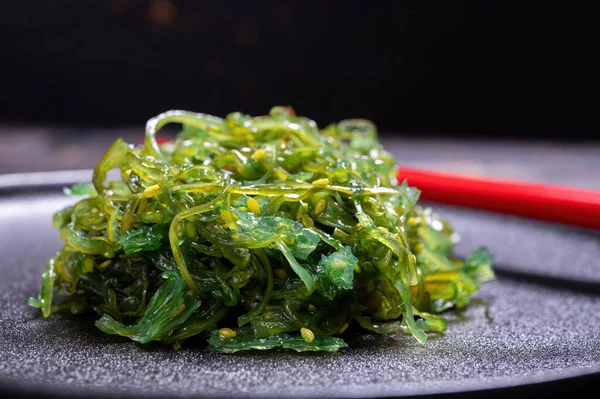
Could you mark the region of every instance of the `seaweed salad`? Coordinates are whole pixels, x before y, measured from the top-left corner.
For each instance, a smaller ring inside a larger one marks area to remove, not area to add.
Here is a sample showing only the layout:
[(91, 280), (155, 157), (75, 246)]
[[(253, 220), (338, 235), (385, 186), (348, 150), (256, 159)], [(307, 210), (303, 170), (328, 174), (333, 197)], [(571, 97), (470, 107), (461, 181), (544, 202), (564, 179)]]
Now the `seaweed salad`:
[[(190, 337), (203, 336), (216, 351), (230, 353), (242, 350), (282, 348), (300, 351), (334, 351), (347, 346), (342, 337), (350, 325), (377, 333), (404, 332), (424, 344), (430, 333), (441, 333), (446, 330), (445, 309), (466, 307), (482, 283), (494, 278), (490, 252), (480, 247), (461, 260), (451, 255), (458, 238), (449, 223), (418, 203), (419, 190), (395, 179), (396, 161), (379, 143), (375, 124), (363, 119), (344, 120), (320, 129), (313, 120), (296, 115), (292, 107), (273, 107), (268, 115), (253, 117), (235, 111), (224, 119), (206, 114), (174, 110), (148, 120), (143, 145), (132, 145), (118, 138), (95, 167), (89, 184), (77, 184), (64, 191), (78, 197), (78, 202), (54, 214), (53, 222), (65, 244), (47, 263), (38, 297), (29, 299), (29, 305), (39, 308), (45, 318), (63, 309), (77, 315), (91, 310), (100, 316), (95, 325), (106, 334), (116, 334), (141, 343), (156, 341), (178, 348)], [(171, 122), (183, 126), (173, 141), (156, 140), (160, 129)], [(107, 180), (107, 171), (118, 169), (120, 179)]]

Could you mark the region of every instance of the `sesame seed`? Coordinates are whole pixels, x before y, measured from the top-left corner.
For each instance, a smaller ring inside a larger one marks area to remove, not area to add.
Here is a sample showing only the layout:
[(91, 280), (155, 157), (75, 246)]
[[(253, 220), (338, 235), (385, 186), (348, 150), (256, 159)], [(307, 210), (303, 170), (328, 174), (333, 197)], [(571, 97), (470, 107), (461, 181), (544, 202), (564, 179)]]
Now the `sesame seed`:
[(247, 203), (246, 201), (247, 206), (250, 211), (251, 212), (257, 215), (259, 215), (261, 211), (260, 204), (256, 200), (252, 198), (248, 198)]
[(229, 328), (224, 328), (220, 329), (218, 334), (221, 339), (226, 339), (235, 338), (237, 335), (237, 333), (233, 330)]
[(301, 335), (304, 340), (304, 341), (309, 342), (309, 343), (314, 341), (315, 337), (314, 333), (309, 329), (303, 327), (300, 331)]
[(148, 198), (152, 197), (157, 194), (160, 189), (160, 185), (156, 184), (146, 188), (143, 192), (143, 197)]
[(258, 149), (252, 154), (251, 158), (257, 161), (258, 161), (266, 157), (267, 154), (265, 150), (263, 149)]
[(314, 209), (314, 215), (317, 216), (323, 212), (326, 208), (327, 203), (326, 202), (324, 199), (322, 199), (316, 202)]
[(321, 186), (325, 186), (329, 184), (330, 183), (328, 178), (320, 178), (322, 179), (318, 179), (312, 182), (313, 185)]

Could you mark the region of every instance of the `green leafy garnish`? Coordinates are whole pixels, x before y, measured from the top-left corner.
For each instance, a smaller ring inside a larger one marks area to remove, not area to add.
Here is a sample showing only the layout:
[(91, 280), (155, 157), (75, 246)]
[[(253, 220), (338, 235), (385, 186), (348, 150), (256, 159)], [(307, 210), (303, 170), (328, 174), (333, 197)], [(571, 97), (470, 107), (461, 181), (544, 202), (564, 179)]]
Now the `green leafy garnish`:
[[(457, 237), (449, 223), (418, 204), (419, 189), (395, 181), (396, 161), (379, 143), (375, 126), (364, 119), (345, 120), (320, 130), (313, 121), (296, 115), (290, 107), (274, 107), (267, 116), (253, 117), (235, 112), (224, 118), (184, 111), (169, 111), (148, 121), (144, 145), (132, 146), (118, 138), (97, 165), (88, 184), (76, 184), (64, 190), (66, 194), (84, 198), (55, 214), (51, 220), (64, 242), (63, 248), (48, 261), (38, 297), (29, 299), (29, 304), (41, 310), (44, 318), (65, 308), (76, 314), (91, 310), (100, 316), (95, 325), (105, 333), (123, 336), (141, 343), (156, 341), (178, 348), (190, 337), (205, 335), (213, 348), (225, 353), (254, 349), (289, 349), (297, 351), (335, 351), (347, 346), (341, 337), (351, 323), (377, 333), (405, 332), (425, 344), (429, 333), (443, 333), (447, 321), (438, 313), (468, 305), (482, 283), (494, 278), (490, 252), (479, 248), (462, 261), (451, 255)], [(158, 144), (156, 134), (169, 122), (183, 125), (174, 141)], [(107, 180), (109, 170), (120, 171), (120, 180)]]

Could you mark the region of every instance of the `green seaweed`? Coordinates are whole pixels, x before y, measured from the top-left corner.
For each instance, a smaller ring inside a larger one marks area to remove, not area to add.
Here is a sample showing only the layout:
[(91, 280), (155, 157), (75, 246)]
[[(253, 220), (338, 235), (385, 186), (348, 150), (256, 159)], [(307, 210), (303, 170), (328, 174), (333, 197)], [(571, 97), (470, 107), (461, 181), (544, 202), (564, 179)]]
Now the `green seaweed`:
[[(91, 310), (100, 316), (95, 325), (105, 333), (123, 336), (141, 343), (157, 341), (179, 348), (188, 338), (206, 335), (210, 345), (220, 352), (229, 353), (252, 349), (280, 349), (333, 352), (347, 346), (342, 338), (347, 327), (354, 322), (364, 329), (380, 333), (404, 332), (425, 343), (429, 333), (442, 333), (447, 327), (442, 311), (467, 306), (483, 283), (494, 278), (491, 254), (484, 248), (475, 250), (462, 261), (451, 254), (456, 241), (452, 225), (418, 204), (420, 190), (396, 179), (396, 160), (378, 142), (376, 126), (367, 120), (351, 119), (319, 129), (316, 123), (286, 107), (274, 107), (268, 115), (254, 117), (237, 112), (223, 118), (175, 109), (148, 120), (144, 145), (133, 146), (118, 138), (95, 167), (90, 183), (77, 184), (65, 189), (65, 194), (83, 198), (53, 215), (52, 224), (59, 230), (65, 246), (48, 261), (38, 297), (29, 299), (30, 305), (41, 309), (44, 318), (65, 308), (76, 314)], [(156, 134), (168, 123), (183, 125), (175, 140), (159, 145)], [(110, 170), (120, 172), (120, 180), (106, 180)]]

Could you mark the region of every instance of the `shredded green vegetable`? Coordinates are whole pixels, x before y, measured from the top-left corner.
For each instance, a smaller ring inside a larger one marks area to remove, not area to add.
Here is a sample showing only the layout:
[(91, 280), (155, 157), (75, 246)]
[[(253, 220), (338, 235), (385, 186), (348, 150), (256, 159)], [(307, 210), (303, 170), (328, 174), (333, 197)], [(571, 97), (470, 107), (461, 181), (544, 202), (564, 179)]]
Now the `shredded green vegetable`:
[[(395, 182), (396, 161), (379, 143), (375, 126), (367, 120), (345, 120), (320, 130), (312, 120), (296, 115), (290, 107), (274, 107), (268, 116), (253, 117), (235, 112), (223, 119), (205, 114), (171, 110), (148, 121), (144, 145), (134, 146), (117, 139), (93, 171), (92, 182), (65, 189), (66, 194), (83, 197), (76, 204), (54, 214), (53, 222), (65, 244), (48, 262), (38, 298), (30, 298), (30, 305), (41, 309), (44, 318), (64, 308), (76, 314), (91, 310), (101, 316), (95, 325), (105, 333), (120, 335), (141, 343), (159, 341), (177, 348), (188, 338), (202, 334), (216, 350), (227, 353), (251, 349), (285, 348), (300, 351), (334, 351), (347, 346), (341, 337), (350, 324), (379, 333), (405, 332), (425, 344), (428, 333), (442, 333), (447, 325), (440, 312), (468, 305), (481, 283), (494, 278), (489, 251), (478, 248), (463, 261), (451, 256), (457, 238), (449, 224), (418, 203), (419, 189)], [(156, 133), (169, 122), (183, 125), (175, 140), (158, 145)], [(119, 169), (122, 181), (106, 181), (107, 171)]]

